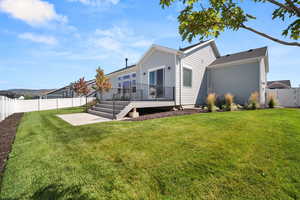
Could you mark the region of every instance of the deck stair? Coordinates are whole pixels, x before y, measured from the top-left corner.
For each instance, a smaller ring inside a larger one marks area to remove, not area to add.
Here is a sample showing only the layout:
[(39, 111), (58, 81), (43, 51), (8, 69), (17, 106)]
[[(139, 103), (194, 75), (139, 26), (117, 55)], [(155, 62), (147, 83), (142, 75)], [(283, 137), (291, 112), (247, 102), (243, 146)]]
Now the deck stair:
[(128, 113), (132, 108), (130, 105), (130, 101), (101, 101), (101, 102), (97, 104), (87, 111), (91, 114), (92, 114), (106, 118), (113, 119), (121, 119), (127, 115)]

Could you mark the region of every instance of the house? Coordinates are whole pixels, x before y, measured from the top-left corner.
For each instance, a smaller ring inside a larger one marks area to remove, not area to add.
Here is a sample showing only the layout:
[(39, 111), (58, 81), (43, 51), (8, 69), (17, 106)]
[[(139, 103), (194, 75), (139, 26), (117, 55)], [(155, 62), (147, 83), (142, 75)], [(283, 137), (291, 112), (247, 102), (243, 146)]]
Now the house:
[[(42, 95), (41, 98), (45, 99), (62, 98), (67, 98), (78, 97), (78, 95), (74, 90), (72, 86), (72, 84), (65, 86), (61, 88), (53, 90)], [(86, 96), (91, 97), (96, 95), (96, 92), (93, 86), (95, 85), (95, 80), (88, 80), (87, 83), (88, 87), (90, 90), (89, 94)]]
[(101, 103), (89, 111), (91, 113), (110, 118), (121, 118), (134, 108), (174, 106), (186, 108), (204, 105), (207, 97), (208, 93), (215, 93), (221, 96), (227, 93), (233, 94), (237, 103), (243, 104), (247, 102), (251, 93), (257, 91), (260, 95), (260, 103), (265, 104), (267, 76), (269, 69), (268, 54), (267, 47), (253, 49), (238, 53), (221, 56), (214, 40), (203, 41), (185, 48), (174, 49), (158, 45), (152, 45), (146, 53), (141, 58), (136, 65), (128, 66), (126, 61), (126, 67), (111, 73), (107, 74), (112, 84), (112, 88), (110, 91), (100, 95)]
[(276, 81), (268, 81), (267, 84), (267, 88), (270, 89), (289, 89), (291, 88), (291, 84), (290, 80), (278, 80)]

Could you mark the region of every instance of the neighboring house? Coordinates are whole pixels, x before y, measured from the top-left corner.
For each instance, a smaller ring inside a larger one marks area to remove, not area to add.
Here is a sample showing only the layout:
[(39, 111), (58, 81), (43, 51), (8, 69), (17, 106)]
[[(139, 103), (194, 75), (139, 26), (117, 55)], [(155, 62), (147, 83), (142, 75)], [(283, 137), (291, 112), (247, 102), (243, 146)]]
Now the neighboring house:
[[(67, 98), (78, 97), (78, 95), (74, 90), (72, 86), (72, 84), (69, 85), (55, 90), (54, 90), (44, 94), (40, 97), (44, 99), (63, 98)], [(96, 92), (94, 88), (95, 80), (89, 80), (91, 81), (87, 81), (88, 86), (90, 90), (90, 93), (86, 96), (91, 97), (96, 95)]]
[(268, 81), (267, 84), (267, 88), (270, 89), (289, 89), (291, 88), (291, 84), (290, 80), (279, 80), (277, 81)]
[(120, 100), (117, 111), (111, 111), (112, 106), (103, 104), (112, 104), (108, 101), (105, 101), (97, 106), (90, 112), (102, 116), (114, 118), (122, 118), (133, 108), (171, 106), (193, 107), (205, 104), (208, 93), (215, 93), (220, 96), (229, 93), (235, 96), (236, 102), (242, 104), (246, 103), (251, 93), (257, 91), (260, 95), (260, 103), (265, 105), (265, 94), (266, 90), (267, 74), (269, 70), (267, 46), (221, 57), (214, 40), (208, 40), (178, 50), (158, 45), (152, 45), (148, 51), (143, 56), (136, 65), (129, 66), (106, 75), (110, 78), (113, 89), (109, 92), (102, 95), (102, 100)]

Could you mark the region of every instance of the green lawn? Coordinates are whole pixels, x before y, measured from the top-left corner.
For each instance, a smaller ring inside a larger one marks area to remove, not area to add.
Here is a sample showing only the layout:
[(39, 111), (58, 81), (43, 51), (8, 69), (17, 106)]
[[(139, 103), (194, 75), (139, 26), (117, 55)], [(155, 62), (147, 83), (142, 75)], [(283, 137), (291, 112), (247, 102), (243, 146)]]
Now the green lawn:
[(79, 112), (80, 108), (55, 111), (26, 113), (19, 127), (16, 140), (2, 182), (0, 199), (92, 199), (161, 199), (165, 200), (176, 199), (268, 199), (280, 199), (287, 200), (300, 198), (300, 109), (284, 109), (203, 114), (158, 119), (140, 122), (111, 122), (77, 127), (73, 127), (54, 115), (61, 113)]

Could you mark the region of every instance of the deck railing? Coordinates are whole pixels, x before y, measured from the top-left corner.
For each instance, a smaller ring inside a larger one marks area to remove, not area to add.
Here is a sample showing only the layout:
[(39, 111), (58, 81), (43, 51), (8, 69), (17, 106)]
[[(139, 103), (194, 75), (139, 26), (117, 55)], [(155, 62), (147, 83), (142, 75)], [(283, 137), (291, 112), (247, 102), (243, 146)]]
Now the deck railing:
[(98, 95), (99, 100), (103, 100), (110, 101), (108, 100), (121, 101), (174, 101), (175, 99), (175, 87), (170, 87), (154, 85), (139, 84), (135, 86), (131, 86), (127, 88), (112, 88), (107, 92), (102, 92), (104, 93)]

